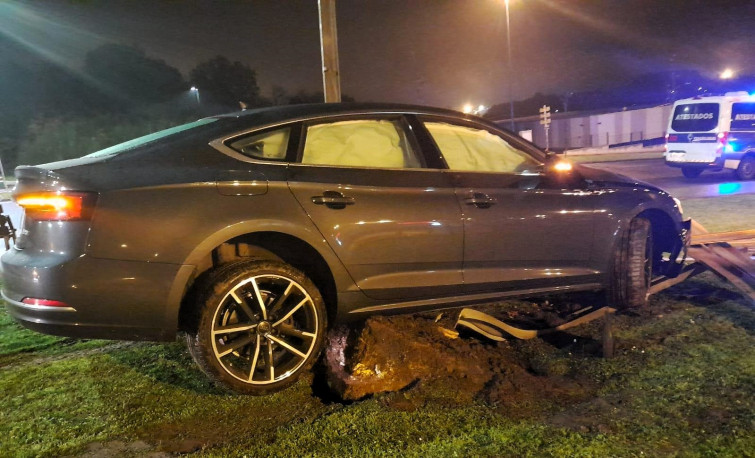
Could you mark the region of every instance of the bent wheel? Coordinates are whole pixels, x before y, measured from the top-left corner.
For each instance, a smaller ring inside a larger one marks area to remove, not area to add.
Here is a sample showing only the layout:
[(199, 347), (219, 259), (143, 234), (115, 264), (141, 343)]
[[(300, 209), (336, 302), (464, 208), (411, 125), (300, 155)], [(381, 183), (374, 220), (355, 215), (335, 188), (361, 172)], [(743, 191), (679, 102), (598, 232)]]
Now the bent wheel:
[(280, 390), (295, 382), (301, 374), (311, 368), (322, 350), (327, 322), (327, 316), (323, 300), (315, 285), (301, 272), (285, 263), (273, 261), (244, 261), (220, 267), (206, 276), (198, 291), (196, 305), (198, 313), (194, 330), (186, 335), (190, 352), (201, 369), (219, 385), (240, 393), (260, 395)]
[(633, 219), (630, 223), (629, 228), (624, 231), (618, 245), (609, 290), (609, 298), (615, 307), (622, 309), (641, 307), (647, 304), (647, 297), (653, 274), (653, 244), (652, 229), (650, 221), (644, 218), (639, 217)]

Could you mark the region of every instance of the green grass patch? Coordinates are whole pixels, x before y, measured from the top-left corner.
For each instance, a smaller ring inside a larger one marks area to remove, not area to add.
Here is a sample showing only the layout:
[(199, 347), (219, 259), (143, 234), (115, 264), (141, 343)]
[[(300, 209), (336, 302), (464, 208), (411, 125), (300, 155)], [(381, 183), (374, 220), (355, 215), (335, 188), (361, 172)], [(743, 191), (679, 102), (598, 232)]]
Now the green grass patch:
[[(0, 357), (4, 358), (0, 373), (0, 456), (52, 456), (81, 454), (94, 444), (107, 449), (115, 444), (141, 444), (150, 451), (191, 452), (206, 456), (747, 456), (755, 446), (755, 314), (745, 301), (711, 275), (703, 275), (653, 299), (649, 310), (637, 315), (622, 315), (616, 318), (617, 357), (606, 361), (574, 346), (561, 349), (539, 340), (519, 342), (521, 354), (546, 367), (559, 367), (558, 375), (588, 379), (597, 389), (588, 399), (512, 416), (508, 408), (488, 404), (483, 398), (463, 405), (455, 401), (457, 388), (424, 386), (401, 393), (386, 394), (350, 404), (327, 403), (314, 396), (308, 379), (288, 390), (265, 398), (229, 395), (211, 386), (195, 367), (182, 344), (114, 343), (99, 341), (61, 345), (66, 339), (43, 336), (21, 329), (0, 311)], [(590, 339), (600, 335), (599, 323), (576, 329), (575, 339)], [(412, 400), (414, 408), (402, 410), (389, 401), (400, 397)]]
[(568, 160), (578, 163), (588, 163), (611, 162), (637, 160), (658, 159), (663, 158), (663, 151), (655, 151), (653, 152), (636, 152), (614, 153), (587, 154), (581, 155), (573, 153), (565, 156)]
[(744, 194), (740, 195), (722, 196), (712, 198), (687, 199), (682, 202), (685, 219), (690, 217), (700, 222), (709, 232), (729, 231), (755, 229), (755, 194)]

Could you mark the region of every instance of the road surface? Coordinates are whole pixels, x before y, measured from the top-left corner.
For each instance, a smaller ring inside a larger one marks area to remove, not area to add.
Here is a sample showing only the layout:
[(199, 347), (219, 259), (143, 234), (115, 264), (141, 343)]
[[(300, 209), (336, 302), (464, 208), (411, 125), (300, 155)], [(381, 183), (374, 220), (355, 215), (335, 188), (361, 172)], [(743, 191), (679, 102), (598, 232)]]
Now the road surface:
[(705, 171), (700, 177), (693, 179), (688, 179), (683, 176), (680, 169), (666, 166), (663, 159), (644, 159), (638, 160), (584, 164), (591, 167), (604, 169), (613, 172), (639, 179), (657, 186), (663, 189), (681, 200), (694, 198), (715, 197), (726, 195), (747, 194), (755, 194), (755, 181), (738, 181), (731, 170), (726, 170), (719, 172), (711, 172)]

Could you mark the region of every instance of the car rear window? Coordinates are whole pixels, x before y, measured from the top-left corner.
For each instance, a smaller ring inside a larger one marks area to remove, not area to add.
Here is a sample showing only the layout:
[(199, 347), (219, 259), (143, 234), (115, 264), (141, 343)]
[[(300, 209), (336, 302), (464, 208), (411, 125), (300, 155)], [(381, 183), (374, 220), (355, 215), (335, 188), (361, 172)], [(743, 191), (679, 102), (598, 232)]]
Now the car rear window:
[(730, 130), (735, 131), (739, 130), (750, 131), (755, 130), (755, 102), (750, 102), (746, 103), (734, 103), (732, 106), (732, 116)]
[(719, 103), (698, 103), (696, 104), (689, 104), (677, 105), (673, 114), (671, 126), (672, 130), (679, 132), (706, 132), (712, 130), (717, 126), (719, 113)]
[(94, 157), (113, 156), (133, 149), (166, 137), (217, 121), (219, 118), (205, 118), (189, 123), (173, 127), (146, 135), (91, 153), (83, 157)]

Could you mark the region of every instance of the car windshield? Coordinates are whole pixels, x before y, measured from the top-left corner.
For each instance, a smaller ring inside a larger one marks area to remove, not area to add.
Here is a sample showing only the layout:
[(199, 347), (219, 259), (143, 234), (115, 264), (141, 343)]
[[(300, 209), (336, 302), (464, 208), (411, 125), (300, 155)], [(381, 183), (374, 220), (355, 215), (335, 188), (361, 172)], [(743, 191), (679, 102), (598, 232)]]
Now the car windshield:
[(675, 108), (672, 120), (671, 127), (675, 132), (706, 132), (715, 128), (718, 123), (719, 107), (719, 103), (695, 103), (691, 104), (685, 104), (679, 105)]
[(99, 157), (116, 155), (132, 149), (160, 139), (204, 125), (217, 121), (217, 118), (205, 118), (189, 123), (173, 127), (146, 135), (88, 154), (83, 157)]

